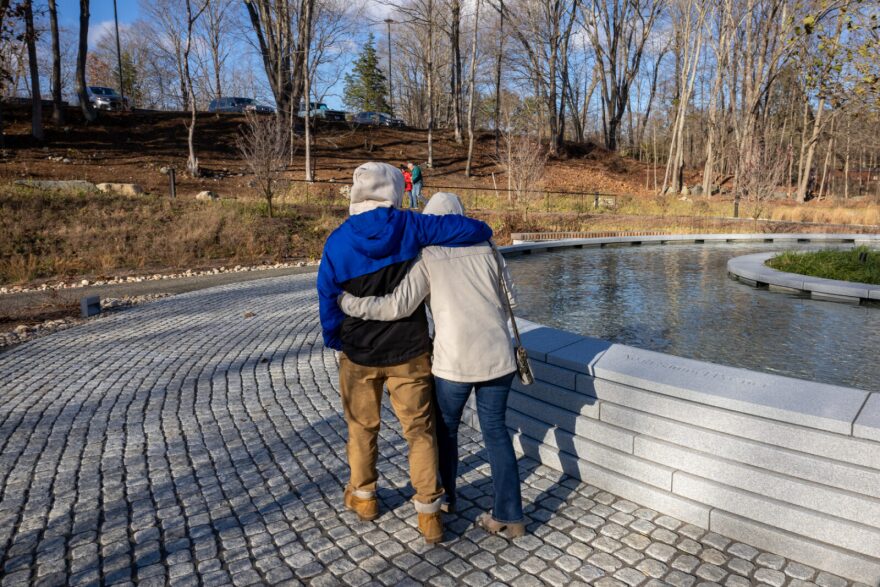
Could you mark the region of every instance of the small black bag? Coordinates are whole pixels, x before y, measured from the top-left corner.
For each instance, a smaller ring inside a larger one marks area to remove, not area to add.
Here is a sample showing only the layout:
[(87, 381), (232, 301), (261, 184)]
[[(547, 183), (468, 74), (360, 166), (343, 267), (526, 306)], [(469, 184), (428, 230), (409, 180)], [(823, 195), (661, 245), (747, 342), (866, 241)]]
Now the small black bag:
[(498, 268), (499, 291), (501, 302), (507, 310), (508, 315), (511, 323), (515, 341), (514, 349), (518, 375), (523, 385), (530, 385), (534, 382), (534, 378), (528, 357), (527, 352), (522, 343), (513, 312), (510, 304), (509, 293), (509, 287), (504, 276), (504, 263), (500, 253), (494, 245), (492, 245)]

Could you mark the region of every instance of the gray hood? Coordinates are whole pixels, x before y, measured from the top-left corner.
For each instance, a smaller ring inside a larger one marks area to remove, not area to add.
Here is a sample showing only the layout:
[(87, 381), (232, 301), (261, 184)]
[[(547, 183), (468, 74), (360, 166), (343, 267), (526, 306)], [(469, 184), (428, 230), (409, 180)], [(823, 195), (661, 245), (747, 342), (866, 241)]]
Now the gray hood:
[(382, 207), (400, 208), (404, 185), (404, 178), (399, 169), (385, 163), (377, 162), (368, 162), (361, 165), (354, 171), (352, 187), (350, 191), (350, 215), (355, 215)]
[(431, 196), (423, 211), (424, 214), (435, 215), (445, 215), (452, 214), (464, 216), (465, 212), (464, 208), (458, 196), (452, 193), (444, 192), (439, 192)]

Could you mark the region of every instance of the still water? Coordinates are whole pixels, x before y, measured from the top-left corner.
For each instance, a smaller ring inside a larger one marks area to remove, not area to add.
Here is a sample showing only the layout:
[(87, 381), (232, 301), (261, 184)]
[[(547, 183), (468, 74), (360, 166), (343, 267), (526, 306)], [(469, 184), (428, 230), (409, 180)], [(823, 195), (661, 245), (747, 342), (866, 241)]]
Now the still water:
[(795, 249), (806, 250), (853, 245), (769, 244), (744, 243), (740, 244), (682, 244), (655, 246), (571, 249), (512, 258), (508, 262), (520, 296), (517, 315), (543, 324), (589, 336), (661, 352), (716, 363), (880, 392), (880, 308), (812, 300), (750, 287), (727, 277), (726, 263), (731, 257), (760, 252)]

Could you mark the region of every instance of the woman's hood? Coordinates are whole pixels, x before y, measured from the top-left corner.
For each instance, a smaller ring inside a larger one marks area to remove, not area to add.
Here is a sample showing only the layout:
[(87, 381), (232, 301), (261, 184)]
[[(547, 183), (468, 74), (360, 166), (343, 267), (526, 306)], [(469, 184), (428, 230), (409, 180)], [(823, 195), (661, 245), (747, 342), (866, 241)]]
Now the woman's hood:
[(431, 215), (445, 215), (452, 214), (464, 216), (465, 212), (464, 208), (459, 197), (453, 193), (439, 192), (431, 196), (425, 207), (423, 213)]

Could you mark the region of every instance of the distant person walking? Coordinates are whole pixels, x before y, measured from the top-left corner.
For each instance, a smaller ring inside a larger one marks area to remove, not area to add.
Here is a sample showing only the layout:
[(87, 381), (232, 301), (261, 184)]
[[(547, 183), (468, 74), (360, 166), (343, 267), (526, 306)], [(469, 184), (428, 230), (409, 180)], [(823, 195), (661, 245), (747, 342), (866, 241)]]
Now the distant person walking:
[(416, 202), (414, 205), (412, 194), (413, 187), (412, 178), (412, 174), (405, 165), (401, 165), (400, 168), (404, 178), (404, 195), (411, 209), (418, 207)]
[(422, 200), (421, 196), (421, 192), (423, 184), (423, 179), (420, 167), (416, 164), (408, 163), (408, 168), (411, 174), (412, 191), (411, 196), (411, 207), (413, 208), (417, 207)]

